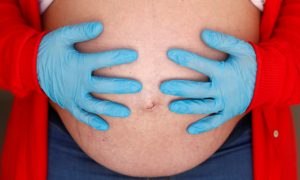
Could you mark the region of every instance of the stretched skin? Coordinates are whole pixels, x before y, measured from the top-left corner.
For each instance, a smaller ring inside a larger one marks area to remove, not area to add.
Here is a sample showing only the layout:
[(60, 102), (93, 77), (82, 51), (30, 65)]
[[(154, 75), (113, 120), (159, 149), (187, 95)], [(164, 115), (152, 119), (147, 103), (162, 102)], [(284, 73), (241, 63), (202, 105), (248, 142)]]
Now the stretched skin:
[[(261, 24), (261, 42), (258, 46), (253, 45), (257, 55), (258, 71), (254, 96), (248, 110), (252, 110), (253, 116), (253, 147), (254, 179), (297, 179), (296, 149), (294, 128), (289, 105), (298, 104), (300, 96), (299, 65), (300, 50), (298, 46), (300, 39), (300, 5), (298, 0), (275, 0), (266, 2)], [(1, 0), (0, 5), (0, 88), (11, 91), (15, 96), (14, 102), (7, 129), (3, 151), (1, 158), (1, 180), (14, 179), (46, 179), (47, 161), (47, 99), (38, 86), (35, 71), (35, 63), (38, 45), (42, 36), (40, 25), (38, 6), (36, 0)], [(273, 133), (276, 128), (279, 132), (278, 138), (274, 138)]]
[[(219, 148), (228, 136), (237, 122), (241, 119), (244, 114), (233, 118), (221, 127), (208, 132), (197, 135), (191, 135), (186, 132), (187, 127), (192, 123), (206, 116), (204, 115), (182, 115), (169, 111), (170, 102), (183, 98), (164, 94), (159, 89), (160, 84), (164, 81), (172, 79), (181, 79), (201, 81), (207, 81), (207, 76), (174, 63), (166, 56), (168, 49), (176, 47), (185, 49), (219, 61), (226, 59), (227, 55), (207, 47), (200, 38), (200, 32), (204, 29), (217, 29), (245, 40), (259, 43), (259, 33), (260, 11), (249, 1), (243, 1), (233, 4), (228, 1), (213, 0), (208, 2), (195, 0), (184, 1), (176, 0), (155, 1), (149, 0), (139, 1), (131, 0), (123, 1), (87, 0), (80, 0), (75, 3), (71, 0), (53, 2), (42, 16), (42, 23), (44, 30), (51, 31), (58, 28), (83, 22), (96, 21), (103, 23), (103, 32), (96, 38), (90, 41), (76, 44), (75, 47), (79, 52), (90, 53), (122, 48), (135, 50), (139, 55), (137, 60), (131, 63), (93, 71), (94, 76), (115, 77), (133, 79), (138, 81), (143, 85), (143, 89), (138, 93), (130, 94), (92, 94), (94, 97), (122, 104), (129, 108), (131, 112), (130, 116), (123, 118), (115, 118), (99, 115), (109, 124), (110, 128), (107, 132), (96, 131), (79, 122), (66, 111), (50, 101), (51, 105), (55, 108), (72, 137), (85, 153), (97, 162), (110, 169), (125, 175), (146, 177), (167, 176), (177, 174), (193, 168), (204, 161)], [(83, 12), (91, 12), (87, 14)]]

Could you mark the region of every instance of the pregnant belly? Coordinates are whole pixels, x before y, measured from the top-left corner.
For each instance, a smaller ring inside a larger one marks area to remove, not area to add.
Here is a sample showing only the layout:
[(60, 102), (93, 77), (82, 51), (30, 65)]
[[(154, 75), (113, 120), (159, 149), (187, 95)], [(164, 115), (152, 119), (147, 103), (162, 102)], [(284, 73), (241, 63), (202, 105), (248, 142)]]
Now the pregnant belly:
[(179, 66), (167, 58), (166, 53), (171, 48), (178, 48), (188, 50), (208, 58), (220, 61), (225, 60), (227, 55), (207, 47), (200, 38), (201, 30), (209, 29), (232, 35), (243, 40), (258, 43), (259, 37), (260, 12), (247, 0), (234, 1), (214, 0), (166, 0), (162, 1), (154, 0), (113, 0), (109, 1), (101, 0), (55, 0), (42, 17), (42, 22), (44, 30), (52, 31), (60, 27), (86, 22), (99, 21), (104, 25), (103, 33), (94, 40), (76, 44), (76, 49), (81, 52), (88, 53), (99, 52), (123, 48), (128, 48), (137, 51), (139, 56), (135, 62), (94, 71), (93, 75), (98, 76), (128, 78), (142, 82), (143, 88), (140, 93), (119, 95), (113, 94), (99, 94), (91, 93), (94, 97), (119, 103), (128, 107), (132, 113), (126, 118), (117, 118), (98, 115), (109, 123), (110, 128), (107, 132), (98, 131), (77, 120), (67, 111), (50, 101), (51, 105), (55, 108), (69, 132), (79, 146), (94, 160), (104, 166), (117, 172), (132, 176), (164, 176), (176, 174), (191, 169), (204, 161), (216, 151), (226, 139), (236, 124), (245, 114), (236, 116), (218, 128), (198, 135), (191, 135), (186, 132), (188, 126), (208, 115), (182, 115), (171, 112), (168, 107), (171, 102), (182, 98), (161, 93), (159, 87), (162, 82), (172, 79), (180, 79), (198, 81), (209, 81), (209, 78), (199, 73), (187, 68)]

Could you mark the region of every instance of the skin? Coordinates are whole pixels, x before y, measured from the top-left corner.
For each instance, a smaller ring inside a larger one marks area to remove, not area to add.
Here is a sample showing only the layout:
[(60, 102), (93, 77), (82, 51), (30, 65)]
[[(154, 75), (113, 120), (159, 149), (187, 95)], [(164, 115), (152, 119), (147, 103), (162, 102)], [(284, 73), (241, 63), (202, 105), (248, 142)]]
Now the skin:
[(176, 48), (187, 50), (211, 59), (221, 61), (227, 59), (227, 55), (207, 47), (200, 38), (201, 30), (208, 29), (228, 34), (246, 41), (259, 42), (259, 33), (260, 13), (249, 0), (234, 1), (210, 0), (212, 1), (187, 0), (145, 0), (141, 1), (129, 0), (125, 1), (119, 0), (106, 1), (96, 0), (55, 0), (43, 15), (42, 20), (44, 30), (52, 31), (60, 27), (86, 22), (98, 21), (102, 23), (104, 27), (103, 32), (95, 39), (87, 42), (77, 43), (75, 47), (78, 51), (86, 53), (99, 52), (124, 48), (138, 51), (139, 57), (135, 62), (94, 71), (93, 75), (98, 76), (128, 78), (142, 82), (143, 88), (140, 93), (119, 95), (113, 94), (99, 94), (91, 93), (94, 97), (122, 104), (128, 107), (132, 113), (126, 118), (117, 118), (100, 115), (103, 119), (107, 121), (110, 127), (108, 131), (98, 131), (77, 120), (68, 112), (49, 100), (51, 104), (58, 113), (70, 133), (78, 145), (93, 159), (104, 166), (117, 172), (132, 176), (149, 177), (173, 175), (191, 169), (204, 161), (216, 151), (226, 139), (236, 124), (245, 114), (238, 115), (216, 129), (197, 135), (191, 135), (186, 132), (187, 126), (208, 115), (179, 115), (168, 110), (170, 102), (183, 98), (164, 94), (160, 92), (159, 87), (162, 82), (173, 79), (180, 79), (198, 81), (209, 81), (209, 78), (202, 74), (176, 64), (167, 58), (166, 54), (169, 49)]

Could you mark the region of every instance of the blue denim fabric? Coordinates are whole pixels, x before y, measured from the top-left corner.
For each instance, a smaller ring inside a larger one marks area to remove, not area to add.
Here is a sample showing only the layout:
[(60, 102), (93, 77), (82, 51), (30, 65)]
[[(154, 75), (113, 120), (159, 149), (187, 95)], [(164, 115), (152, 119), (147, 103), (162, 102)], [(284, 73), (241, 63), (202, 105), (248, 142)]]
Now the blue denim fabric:
[(252, 158), (252, 128), (247, 129), (239, 138), (227, 145), (223, 146), (208, 159), (196, 167), (188, 171), (169, 177), (147, 178), (141, 178), (126, 176), (115, 172), (104, 167), (96, 162), (83, 152), (70, 135), (53, 123), (49, 122), (48, 135), (48, 180), (167, 180), (223, 180), (248, 180), (253, 179)]

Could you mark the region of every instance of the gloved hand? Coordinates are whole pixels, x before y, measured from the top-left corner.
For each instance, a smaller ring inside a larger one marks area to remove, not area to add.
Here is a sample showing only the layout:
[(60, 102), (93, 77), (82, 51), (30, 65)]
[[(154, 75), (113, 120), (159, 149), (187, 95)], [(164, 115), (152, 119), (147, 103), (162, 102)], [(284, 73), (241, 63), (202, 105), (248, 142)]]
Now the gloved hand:
[(167, 54), (170, 59), (179, 65), (187, 67), (204, 74), (210, 78), (210, 82), (200, 82), (181, 80), (173, 80), (162, 83), (160, 87), (161, 92), (166, 94), (190, 98), (194, 98), (194, 99), (174, 101), (170, 104), (169, 109), (175, 113), (184, 114), (206, 114), (217, 113), (206, 117), (194, 123), (188, 127), (187, 132), (190, 134), (199, 134), (216, 128), (235, 116), (244, 112), (250, 104), (253, 96), (255, 84), (257, 67), (255, 51), (252, 46), (248, 43), (228, 35), (208, 30), (204, 30), (201, 34), (201, 37), (205, 44), (212, 48), (229, 54), (228, 60), (221, 62), (211, 60), (187, 51), (176, 49), (169, 50)]
[(107, 101), (96, 99), (89, 94), (92, 92), (105, 94), (112, 93), (116, 94), (133, 93), (139, 92), (143, 86), (138, 82), (133, 80), (117, 78), (108, 78), (92, 76), (92, 71), (99, 69), (131, 62), (137, 59), (138, 55), (135, 51), (126, 49), (109, 51), (97, 53), (80, 53), (74, 49), (74, 43), (90, 40), (98, 36), (102, 31), (103, 27), (101, 23), (97, 22), (91, 23), (84, 23), (72, 26), (66, 26), (50, 33), (44, 36), (40, 44), (37, 57), (37, 75), (40, 86), (49, 98), (63, 108), (68, 110), (76, 119), (98, 130), (106, 131), (109, 127), (106, 122), (94, 114), (100, 114), (115, 117), (128, 117), (131, 111), (126, 107), (122, 105)]

